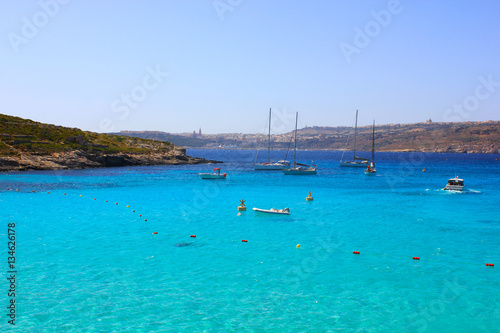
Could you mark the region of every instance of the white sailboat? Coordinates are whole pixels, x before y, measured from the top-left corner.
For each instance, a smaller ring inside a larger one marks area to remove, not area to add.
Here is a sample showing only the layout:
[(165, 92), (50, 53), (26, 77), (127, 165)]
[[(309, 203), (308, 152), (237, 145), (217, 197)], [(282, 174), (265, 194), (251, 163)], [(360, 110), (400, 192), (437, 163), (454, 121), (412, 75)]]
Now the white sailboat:
[(294, 143), (294, 158), (293, 167), (288, 168), (284, 168), (283, 171), (285, 175), (313, 175), (317, 174), (317, 169), (315, 165), (311, 167), (307, 165), (298, 163), (296, 161), (296, 157), (297, 135), (297, 129), (298, 115), (298, 111), (296, 114), (296, 119)]
[(357, 128), (358, 110), (356, 110), (355, 130), (354, 135), (353, 159), (352, 161), (342, 161), (344, 153), (343, 153), (341, 158), (340, 165), (342, 167), (366, 167), (368, 164), (368, 159), (359, 157), (356, 156), (356, 144)]
[(268, 160), (267, 162), (259, 163), (254, 163), (254, 170), (281, 170), (285, 168), (290, 167), (290, 162), (285, 160), (275, 161), (276, 162), (271, 162), (270, 156), (271, 136), (271, 108), (269, 111), (269, 121), (268, 142)]
[(375, 175), (376, 173), (375, 163), (374, 158), (374, 153), (375, 149), (374, 142), (374, 131), (375, 121), (373, 121), (372, 132), (372, 144), (371, 159), (367, 167), (364, 172), (366, 176), (367, 175)]

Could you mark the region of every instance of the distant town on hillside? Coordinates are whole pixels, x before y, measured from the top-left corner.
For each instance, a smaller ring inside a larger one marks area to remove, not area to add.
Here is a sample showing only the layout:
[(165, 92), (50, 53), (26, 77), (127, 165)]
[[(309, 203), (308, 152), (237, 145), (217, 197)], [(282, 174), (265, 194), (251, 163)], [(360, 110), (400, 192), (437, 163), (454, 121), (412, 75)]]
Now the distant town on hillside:
[[(375, 145), (377, 151), (449, 152), (466, 153), (500, 153), (500, 121), (470, 122), (456, 122), (450, 123), (434, 122), (430, 119), (425, 122), (410, 124), (388, 124), (375, 126)], [(191, 133), (170, 133), (158, 131), (122, 131), (114, 134), (171, 142), (176, 145), (188, 148), (199, 148), (214, 149), (219, 148), (252, 149), (265, 148), (268, 144), (268, 133), (249, 134), (235, 133), (213, 134), (203, 134), (201, 127)], [(297, 132), (298, 149), (339, 150), (352, 150), (354, 128), (343, 126), (333, 127), (319, 126), (301, 128)], [(371, 150), (372, 126), (363, 126), (357, 128), (357, 150)], [(271, 148), (276, 149), (286, 149), (290, 146), (294, 131), (283, 134), (271, 134)]]

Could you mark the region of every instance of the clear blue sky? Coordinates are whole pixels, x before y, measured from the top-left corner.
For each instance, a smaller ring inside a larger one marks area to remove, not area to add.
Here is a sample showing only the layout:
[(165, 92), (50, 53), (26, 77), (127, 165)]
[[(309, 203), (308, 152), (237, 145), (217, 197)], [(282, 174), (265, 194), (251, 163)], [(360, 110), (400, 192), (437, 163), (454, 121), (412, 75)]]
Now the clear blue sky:
[(299, 127), (353, 125), (355, 110), (359, 109), (359, 124), (368, 126), (374, 118), (378, 124), (422, 122), (430, 118), (434, 121), (500, 120), (500, 0), (396, 1), (222, 0), (132, 1), (65, 0), (17, 1), (2, 0), (0, 4), (0, 112), (44, 122), (102, 132), (113, 130), (157, 130), (171, 132), (188, 132), (201, 128), (206, 133), (237, 132), (252, 133), (265, 131), (267, 113), (270, 107), (281, 117), (281, 125), (275, 128), (276, 132), (293, 130), (293, 112), (299, 111)]

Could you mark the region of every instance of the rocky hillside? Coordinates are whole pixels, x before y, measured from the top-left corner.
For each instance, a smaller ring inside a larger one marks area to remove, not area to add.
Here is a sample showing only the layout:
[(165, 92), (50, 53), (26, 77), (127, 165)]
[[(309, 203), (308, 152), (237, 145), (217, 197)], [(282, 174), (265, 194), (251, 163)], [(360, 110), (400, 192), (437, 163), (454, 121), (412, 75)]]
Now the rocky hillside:
[[(382, 151), (450, 152), (467, 153), (500, 153), (500, 122), (496, 121), (487, 122), (435, 123), (431, 122), (411, 124), (400, 124), (376, 125), (375, 131), (376, 151)], [(159, 140), (168, 140), (176, 144), (194, 148), (256, 148), (267, 146), (267, 135), (261, 134), (240, 134), (236, 133), (199, 135), (195, 133), (182, 135), (162, 132), (138, 131), (124, 131), (117, 134), (133, 137), (152, 138)], [(298, 129), (299, 149), (351, 150), (353, 146), (353, 137), (354, 129), (350, 127), (333, 127), (316, 126)], [(372, 126), (358, 127), (357, 150), (371, 151)], [(292, 132), (284, 134), (272, 136), (272, 148), (288, 149), (290, 143)]]
[(23, 170), (45, 170), (83, 168), (141, 165), (184, 164), (195, 164), (217, 162), (188, 156), (185, 149), (167, 142), (97, 133), (85, 131), (79, 129), (45, 124), (26, 119), (0, 114), (0, 171)]

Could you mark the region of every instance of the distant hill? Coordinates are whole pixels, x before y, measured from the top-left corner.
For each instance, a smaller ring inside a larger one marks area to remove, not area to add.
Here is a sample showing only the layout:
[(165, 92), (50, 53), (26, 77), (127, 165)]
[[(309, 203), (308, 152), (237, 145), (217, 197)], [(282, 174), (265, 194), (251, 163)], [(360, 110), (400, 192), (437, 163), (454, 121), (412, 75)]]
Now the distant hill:
[(189, 164), (214, 162), (187, 156), (184, 148), (176, 146), (169, 142), (127, 137), (83, 131), (79, 129), (40, 123), (27, 119), (0, 114), (0, 171), (39, 169), (83, 168), (95, 167), (137, 165), (178, 164)]
[[(376, 151), (383, 151), (447, 152), (472, 153), (500, 153), (500, 121), (488, 121), (486, 122), (436, 123), (432, 122), (409, 124), (398, 124), (376, 125), (375, 131)], [(124, 131), (115, 134), (159, 140), (167, 140), (175, 144), (191, 148), (258, 148), (267, 146), (267, 134), (241, 134), (235, 133), (199, 135), (195, 133), (186, 135), (173, 134), (164, 132), (138, 131)], [(315, 126), (298, 129), (299, 148), (304, 149), (351, 150), (353, 145), (353, 137), (354, 129), (350, 127), (323, 127)], [(358, 127), (357, 144), (357, 150), (371, 150), (372, 126)], [(277, 149), (285, 149), (289, 148), (292, 132), (272, 136), (272, 148)]]

